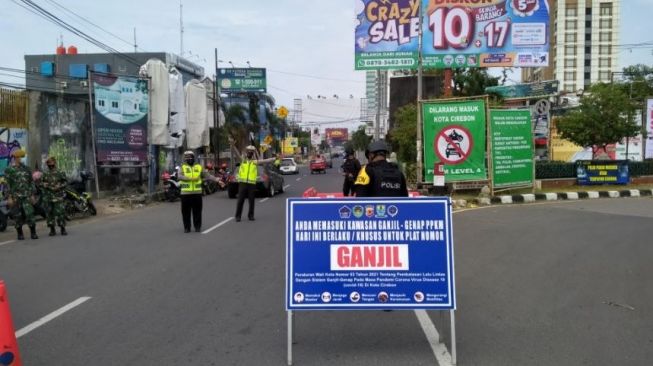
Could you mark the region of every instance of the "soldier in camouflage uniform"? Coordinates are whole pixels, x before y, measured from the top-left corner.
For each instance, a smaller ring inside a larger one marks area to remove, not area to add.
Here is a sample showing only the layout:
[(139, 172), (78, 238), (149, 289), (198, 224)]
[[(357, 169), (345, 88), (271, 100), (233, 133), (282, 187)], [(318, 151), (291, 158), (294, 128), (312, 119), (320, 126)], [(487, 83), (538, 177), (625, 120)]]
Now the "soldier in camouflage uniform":
[(35, 187), (30, 169), (22, 163), (21, 159), (25, 156), (24, 150), (17, 150), (12, 153), (12, 165), (5, 170), (5, 176), (8, 188), (8, 201), (11, 205), (14, 212), (15, 224), (18, 240), (24, 240), (24, 236), (22, 228), (26, 222), (30, 229), (32, 239), (38, 239), (35, 226), (34, 208), (32, 202), (34, 201)]
[(48, 167), (48, 171), (44, 173), (41, 179), (41, 183), (43, 188), (43, 201), (46, 205), (47, 219), (47, 223), (50, 228), (50, 236), (56, 235), (55, 224), (59, 226), (61, 231), (61, 235), (67, 235), (65, 224), (65, 212), (63, 199), (65, 194), (64, 190), (67, 184), (67, 177), (64, 172), (57, 170), (55, 157), (49, 157), (45, 163)]

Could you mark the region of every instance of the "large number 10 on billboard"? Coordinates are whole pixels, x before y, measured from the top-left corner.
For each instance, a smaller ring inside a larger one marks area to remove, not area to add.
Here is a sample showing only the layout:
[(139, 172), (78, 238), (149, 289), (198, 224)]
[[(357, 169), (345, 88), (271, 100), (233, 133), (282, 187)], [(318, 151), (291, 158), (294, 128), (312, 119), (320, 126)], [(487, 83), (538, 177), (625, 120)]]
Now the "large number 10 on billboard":
[[(356, 69), (408, 69), (417, 67), (418, 31), (421, 25), (423, 37), (422, 46), (424, 68), (480, 67), (540, 67), (549, 65), (549, 0), (356, 0), (356, 11), (358, 22), (355, 35)], [(419, 14), (424, 15), (420, 26)]]

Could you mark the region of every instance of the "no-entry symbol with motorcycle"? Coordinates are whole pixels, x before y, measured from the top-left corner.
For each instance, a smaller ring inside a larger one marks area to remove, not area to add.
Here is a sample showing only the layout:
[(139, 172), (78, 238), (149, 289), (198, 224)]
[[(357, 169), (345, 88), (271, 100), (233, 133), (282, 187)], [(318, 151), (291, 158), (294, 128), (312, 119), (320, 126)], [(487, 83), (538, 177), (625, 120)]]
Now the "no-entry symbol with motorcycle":
[(434, 151), (441, 161), (450, 165), (455, 165), (463, 163), (471, 154), (473, 143), (472, 135), (468, 129), (459, 125), (451, 125), (440, 131), (436, 136), (433, 143), (434, 145)]

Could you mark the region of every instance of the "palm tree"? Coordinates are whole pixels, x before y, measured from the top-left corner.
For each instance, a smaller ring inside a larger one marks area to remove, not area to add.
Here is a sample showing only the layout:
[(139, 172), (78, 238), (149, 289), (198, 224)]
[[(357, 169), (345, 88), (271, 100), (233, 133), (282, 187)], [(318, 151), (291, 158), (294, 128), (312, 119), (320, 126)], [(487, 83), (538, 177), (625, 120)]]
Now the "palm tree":
[(242, 148), (242, 146), (238, 146), (240, 142), (247, 139), (247, 130), (246, 126), (247, 120), (247, 113), (246, 108), (238, 104), (233, 104), (227, 108), (225, 115), (225, 129), (230, 138), (235, 142), (237, 148)]

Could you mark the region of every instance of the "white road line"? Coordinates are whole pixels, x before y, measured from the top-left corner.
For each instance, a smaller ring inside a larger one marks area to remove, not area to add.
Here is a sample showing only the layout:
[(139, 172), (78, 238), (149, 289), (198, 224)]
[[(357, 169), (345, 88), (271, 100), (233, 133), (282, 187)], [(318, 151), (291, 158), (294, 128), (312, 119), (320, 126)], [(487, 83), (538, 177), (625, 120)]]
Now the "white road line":
[(286, 189), (290, 187), (292, 185), (289, 184), (284, 186), (283, 185), (283, 189)]
[(259, 201), (259, 203), (263, 203), (267, 201), (268, 199), (269, 201), (269, 197), (267, 198), (265, 198)]
[(16, 241), (17, 240), (7, 240), (9, 241), (1, 242), (0, 241), (0, 246), (1, 246), (5, 245), (10, 244)]
[(440, 337), (438, 332), (425, 310), (414, 310), (415, 314), (425, 334), (437, 361), (440, 366), (453, 366), (452, 358), (444, 343), (440, 343)]
[(301, 178), (297, 178), (296, 181), (299, 181), (303, 178), (299, 177)]
[(16, 330), (15, 337), (19, 338), (25, 335), (47, 323), (67, 312), (78, 306), (91, 299), (91, 297), (82, 297), (74, 301), (47, 315), (36, 321), (17, 331)]
[(207, 234), (225, 224), (229, 222), (234, 219), (234, 217), (230, 217), (226, 219), (210, 228), (202, 232), (202, 234)]

